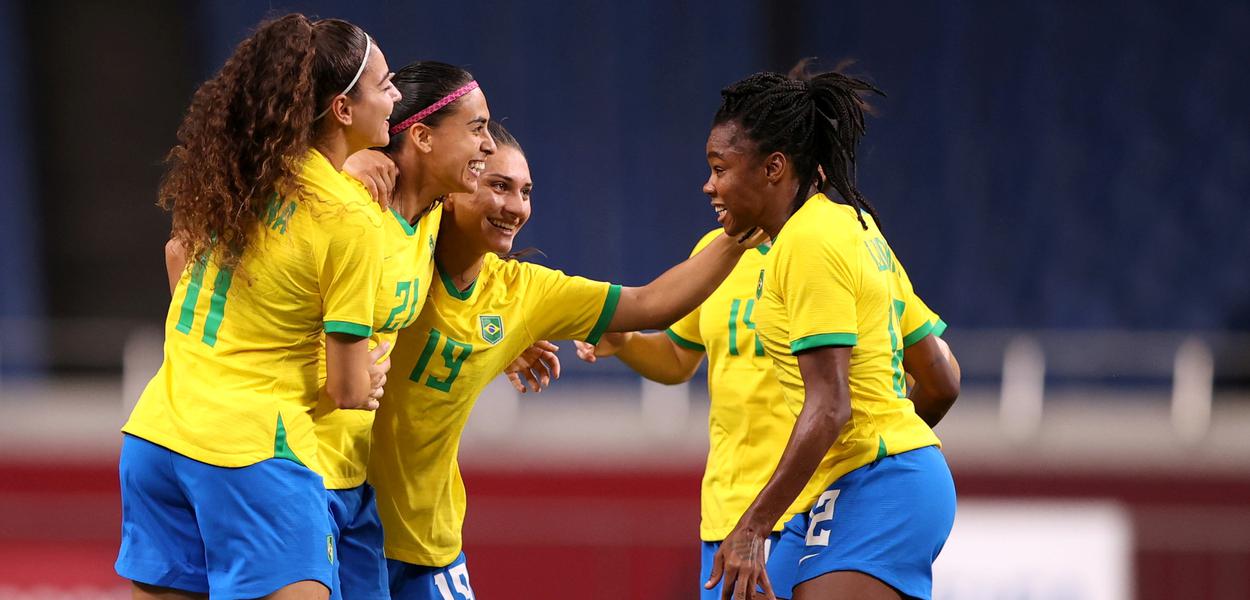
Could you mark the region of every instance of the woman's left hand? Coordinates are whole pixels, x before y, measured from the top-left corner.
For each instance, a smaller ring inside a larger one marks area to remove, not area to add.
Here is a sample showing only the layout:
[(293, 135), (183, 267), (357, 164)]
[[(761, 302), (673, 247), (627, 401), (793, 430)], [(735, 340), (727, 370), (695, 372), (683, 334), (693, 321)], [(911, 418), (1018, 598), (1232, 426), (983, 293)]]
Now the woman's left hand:
[(348, 157), (343, 166), (344, 172), (361, 182), (373, 198), (382, 206), (384, 210), (389, 208), (392, 198), (398, 174), (397, 165), (385, 154), (377, 150), (367, 149), (356, 152)]
[(504, 370), (512, 386), (520, 393), (526, 393), (526, 382), (536, 394), (549, 386), (551, 382), (558, 379), (560, 375), (560, 362), (556, 353), (559, 348), (547, 340), (541, 340), (529, 347)]

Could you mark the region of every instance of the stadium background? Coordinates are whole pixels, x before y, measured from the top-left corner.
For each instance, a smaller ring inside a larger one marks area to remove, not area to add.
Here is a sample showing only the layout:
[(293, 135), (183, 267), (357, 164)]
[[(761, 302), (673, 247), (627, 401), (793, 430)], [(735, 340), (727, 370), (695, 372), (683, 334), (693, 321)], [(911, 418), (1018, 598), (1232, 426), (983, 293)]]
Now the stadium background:
[[(886, 234), (921, 292), (952, 326), (947, 338), (965, 366), (965, 394), (938, 432), (945, 440), (962, 498), (973, 508), (1008, 509), (996, 553), (979, 555), (944, 597), (1112, 598), (1250, 598), (1250, 337), (1250, 206), (1250, 5), (1245, 2), (814, 2), (412, 2), (0, 2), (0, 483), (0, 598), (117, 597), (111, 562), (118, 533), (115, 462), (125, 408), (159, 360), (160, 325), (168, 298), (160, 255), (169, 220), (153, 203), (161, 163), (194, 86), (212, 73), (259, 18), (292, 10), (350, 19), (375, 35), (393, 66), (428, 57), (467, 66), (483, 84), (493, 110), (526, 146), (536, 182), (535, 215), (519, 241), (545, 250), (545, 263), (579, 274), (638, 285), (679, 259), (714, 222), (700, 186), (706, 175), (702, 147), (721, 87), (753, 71), (786, 69), (800, 57), (817, 56), (829, 67), (846, 57), (887, 92), (869, 129), (860, 169), (860, 184), (882, 213)], [(519, 399), (497, 386), (482, 401), (463, 446), (471, 507), (465, 533), (473, 580), (480, 598), (689, 598), (697, 575), (698, 478), (706, 442), (706, 396), (698, 383), (687, 389), (644, 385), (617, 365), (583, 369), (565, 344), (566, 379), (540, 397)], [(1047, 510), (1058, 513), (1058, 553), (1023, 532)], [(1124, 546), (1121, 554), (1082, 556), (1110, 538)]]

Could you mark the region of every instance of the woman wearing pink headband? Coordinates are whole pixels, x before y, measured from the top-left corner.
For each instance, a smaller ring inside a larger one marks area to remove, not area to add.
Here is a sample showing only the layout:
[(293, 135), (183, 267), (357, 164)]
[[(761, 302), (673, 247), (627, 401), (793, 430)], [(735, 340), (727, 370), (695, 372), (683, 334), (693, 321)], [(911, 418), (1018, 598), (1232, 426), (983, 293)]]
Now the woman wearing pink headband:
[[(401, 68), (391, 80), (401, 96), (388, 120), (388, 137), (382, 152), (373, 150), (356, 153), (343, 168), (366, 185), (382, 205), (384, 247), (383, 276), (377, 299), (378, 314), (387, 317), (376, 333), (378, 348), (390, 341), (420, 313), (433, 277), (433, 254), (442, 215), (439, 199), (453, 193), (475, 193), (487, 157), (495, 151), (495, 144), (485, 128), (490, 116), (484, 95), (470, 74), (456, 67), (436, 62), (419, 62)], [(332, 403), (323, 402), (316, 416), (317, 436), (338, 552), (336, 598), (371, 600), (389, 598), (382, 532), (373, 488), (365, 481), (373, 437), (373, 414), (333, 409)]]

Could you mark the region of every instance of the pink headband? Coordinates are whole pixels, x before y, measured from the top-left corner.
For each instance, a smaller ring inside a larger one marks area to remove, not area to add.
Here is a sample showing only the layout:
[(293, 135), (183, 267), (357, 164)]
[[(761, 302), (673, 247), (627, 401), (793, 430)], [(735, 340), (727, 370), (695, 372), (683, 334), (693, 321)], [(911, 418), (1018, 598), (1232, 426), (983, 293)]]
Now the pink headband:
[(407, 119), (392, 127), (389, 132), (392, 135), (398, 134), (437, 111), (475, 89), (479, 87), (478, 82), (472, 81), (449, 94), (428, 107), (423, 109)]

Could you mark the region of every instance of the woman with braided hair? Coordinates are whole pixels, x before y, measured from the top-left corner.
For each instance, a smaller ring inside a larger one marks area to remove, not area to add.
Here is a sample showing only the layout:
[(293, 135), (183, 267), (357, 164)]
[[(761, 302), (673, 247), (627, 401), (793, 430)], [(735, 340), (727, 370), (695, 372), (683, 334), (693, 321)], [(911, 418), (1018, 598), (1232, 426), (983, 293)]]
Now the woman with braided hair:
[(325, 392), (338, 408), (376, 410), (388, 366), (368, 349), (383, 258), (380, 213), (363, 186), (340, 170), (348, 154), (388, 142), (388, 117), (400, 95), (391, 84), (386, 60), (369, 34), (349, 22), (292, 14), (264, 23), (237, 47), (220, 71), (196, 91), (168, 159), (169, 170), (160, 190), (161, 204), (173, 212), (173, 236), (167, 257), (175, 284), (166, 323), (163, 365), (144, 391), (125, 426), (120, 465), (123, 531), (116, 572), (132, 581), (134, 598), (241, 598), (324, 599), (330, 596), (336, 558), (313, 418), (318, 401), (318, 360), (324, 338)]
[[(864, 81), (833, 72), (807, 77), (800, 68), (793, 76), (761, 72), (725, 88), (706, 147), (711, 176), (703, 188), (727, 233), (731, 236), (760, 226), (774, 241), (756, 289), (755, 323), (765, 351), (772, 359), (788, 409), (796, 416), (791, 434), (772, 475), (717, 550), (706, 587), (723, 586), (721, 598), (930, 598), (931, 567), (953, 524), (955, 501), (954, 484), (930, 424), (937, 421), (958, 395), (958, 374), (933, 331), (945, 327), (914, 293), (910, 281), (880, 231), (878, 213), (856, 187), (856, 153), (865, 129), (863, 95), (881, 92)], [(773, 589), (766, 571), (765, 546), (775, 524), (796, 500), (809, 507), (788, 521), (769, 563), (787, 563), (793, 572), (792, 589)], [(905, 370), (926, 373), (908, 394)]]

